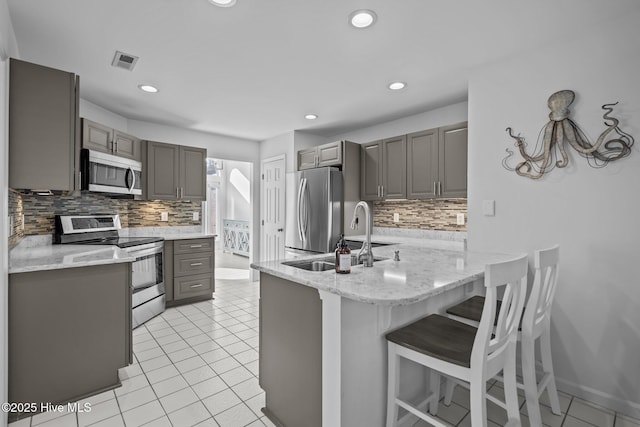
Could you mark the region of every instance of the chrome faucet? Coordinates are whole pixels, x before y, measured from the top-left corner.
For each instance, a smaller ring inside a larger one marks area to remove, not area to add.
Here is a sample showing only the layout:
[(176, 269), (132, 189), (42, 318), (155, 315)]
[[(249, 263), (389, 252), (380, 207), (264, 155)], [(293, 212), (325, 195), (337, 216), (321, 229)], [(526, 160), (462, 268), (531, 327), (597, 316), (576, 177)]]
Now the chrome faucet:
[(371, 211), (367, 202), (363, 201), (359, 201), (354, 210), (353, 218), (351, 224), (351, 229), (357, 229), (357, 216), (358, 208), (362, 208), (364, 212), (366, 223), (366, 239), (357, 255), (358, 263), (362, 259), (364, 267), (372, 267), (374, 259), (371, 248), (371, 226), (372, 222)]

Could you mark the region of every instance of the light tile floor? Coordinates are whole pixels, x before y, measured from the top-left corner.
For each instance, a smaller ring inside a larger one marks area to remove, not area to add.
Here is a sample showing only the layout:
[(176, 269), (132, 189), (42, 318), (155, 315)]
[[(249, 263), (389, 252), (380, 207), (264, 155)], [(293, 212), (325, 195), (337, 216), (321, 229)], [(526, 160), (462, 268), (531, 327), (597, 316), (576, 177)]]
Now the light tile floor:
[[(249, 266), (246, 258), (216, 252), (216, 266), (222, 268), (217, 278), (214, 300), (169, 309), (134, 331), (134, 345), (135, 363), (120, 372), (122, 387), (86, 399), (91, 405), (91, 412), (45, 413), (13, 423), (9, 427), (37, 426), (42, 427), (104, 427), (171, 426), (175, 427), (202, 426), (240, 427), (274, 426), (260, 411), (264, 404), (264, 393), (258, 385), (258, 284), (250, 282), (240, 270)], [(640, 427), (640, 421), (627, 418), (569, 395), (560, 394), (562, 416), (556, 416), (551, 413), (546, 400), (542, 399), (542, 413), (545, 426), (556, 427)], [(453, 403), (448, 407), (441, 403), (438, 415), (441, 420), (453, 426), (470, 426), (468, 392), (457, 386)], [(489, 402), (488, 408), (489, 426), (504, 425), (506, 414), (502, 409)], [(526, 416), (526, 405), (521, 397), (523, 426), (529, 426)], [(499, 383), (493, 383), (489, 393), (503, 393)], [(419, 421), (414, 426), (429, 426), (425, 422)]]

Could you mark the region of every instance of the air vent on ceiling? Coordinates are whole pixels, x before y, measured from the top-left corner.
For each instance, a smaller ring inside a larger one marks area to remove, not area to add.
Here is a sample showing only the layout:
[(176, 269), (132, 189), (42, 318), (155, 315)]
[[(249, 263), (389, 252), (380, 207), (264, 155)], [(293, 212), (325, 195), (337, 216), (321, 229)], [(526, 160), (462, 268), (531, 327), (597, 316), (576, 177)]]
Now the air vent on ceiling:
[(118, 51), (116, 51), (114, 58), (112, 62), (112, 66), (122, 68), (127, 70), (132, 71), (138, 61), (139, 57), (129, 54)]

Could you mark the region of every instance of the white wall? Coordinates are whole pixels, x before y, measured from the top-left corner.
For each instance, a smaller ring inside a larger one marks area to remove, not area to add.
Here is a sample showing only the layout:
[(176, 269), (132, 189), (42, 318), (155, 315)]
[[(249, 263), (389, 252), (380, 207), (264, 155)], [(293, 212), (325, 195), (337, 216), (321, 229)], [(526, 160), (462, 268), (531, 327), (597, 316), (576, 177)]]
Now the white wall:
[[(8, 57), (19, 57), (18, 50), (6, 0), (0, 0), (0, 171), (0, 229), (0, 277), (0, 402), (8, 402), (8, 379), (7, 360), (8, 338), (7, 330), (8, 276), (7, 234), (8, 198), (8, 77), (9, 73), (8, 64)], [(7, 422), (7, 414), (3, 411), (0, 415), (0, 426), (5, 426)]]
[[(640, 87), (638, 83), (640, 26), (640, 13), (634, 13), (616, 22), (606, 23), (571, 41), (564, 41), (487, 67), (474, 74), (469, 83), (469, 202), (468, 243), (470, 250), (486, 250), (513, 253), (530, 252), (559, 243), (561, 247), (561, 274), (552, 317), (552, 342), (554, 365), (559, 388), (640, 419), (640, 291), (638, 273), (640, 230), (636, 218), (640, 209)], [(601, 104), (620, 101), (613, 116), (620, 118), (622, 129), (636, 138), (636, 144), (630, 157), (600, 169), (593, 169), (570, 148), (570, 165), (564, 169), (555, 169), (544, 178), (536, 181), (521, 177), (501, 167), (506, 147), (513, 147), (513, 142), (504, 131), (510, 125), (533, 146), (540, 130), (548, 119), (547, 99), (553, 92), (569, 88), (577, 93), (570, 117), (594, 140), (604, 129)], [(481, 202), (490, 199), (496, 201), (496, 216), (482, 216)]]
[(124, 117), (114, 113), (90, 102), (80, 98), (79, 111), (80, 118), (86, 118), (101, 124), (118, 130), (124, 132), (128, 132), (128, 120)]
[(335, 135), (327, 140), (329, 141), (340, 140), (347, 140), (361, 144), (377, 140), (406, 134), (447, 125), (463, 122), (467, 120), (467, 102), (459, 103), (421, 113), (349, 132)]
[(294, 131), (294, 153), (304, 149), (317, 146), (331, 141), (325, 137), (315, 135), (300, 131)]
[(290, 172), (295, 171), (296, 167), (295, 163), (294, 146), (294, 139), (295, 133), (292, 131), (281, 135), (279, 135), (263, 141), (260, 144), (260, 159), (263, 160), (283, 154), (285, 154), (286, 160), (286, 172)]

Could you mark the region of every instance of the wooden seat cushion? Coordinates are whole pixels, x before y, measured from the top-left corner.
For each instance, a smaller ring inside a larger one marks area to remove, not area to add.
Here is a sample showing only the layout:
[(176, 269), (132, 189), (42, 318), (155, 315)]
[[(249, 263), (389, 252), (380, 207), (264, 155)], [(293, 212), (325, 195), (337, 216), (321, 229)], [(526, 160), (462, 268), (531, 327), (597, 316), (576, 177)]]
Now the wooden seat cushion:
[[(474, 296), (458, 304), (451, 307), (446, 310), (447, 313), (453, 315), (474, 321), (480, 322), (485, 301), (484, 296)], [(498, 299), (496, 309), (496, 322), (501, 306), (501, 302)]]
[(435, 314), (426, 317), (406, 326), (386, 334), (386, 339), (396, 344), (427, 355), (458, 365), (469, 368), (472, 350), (477, 328), (465, 324), (440, 315)]

